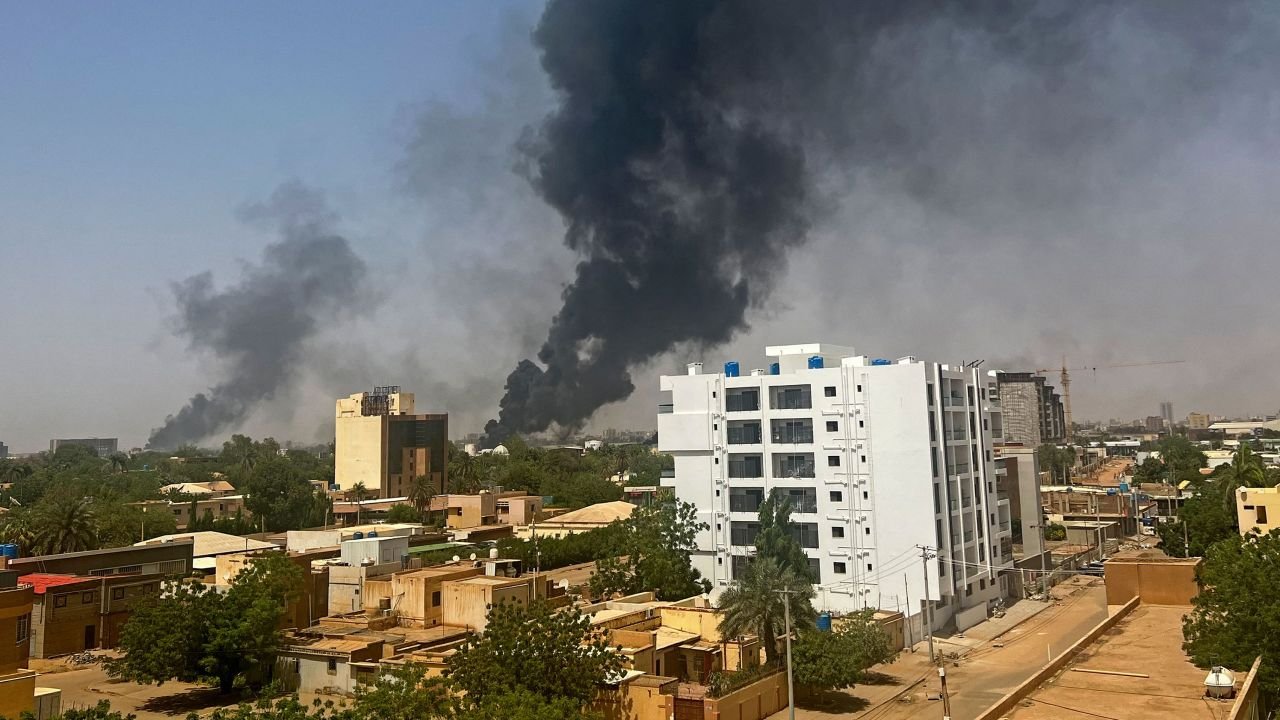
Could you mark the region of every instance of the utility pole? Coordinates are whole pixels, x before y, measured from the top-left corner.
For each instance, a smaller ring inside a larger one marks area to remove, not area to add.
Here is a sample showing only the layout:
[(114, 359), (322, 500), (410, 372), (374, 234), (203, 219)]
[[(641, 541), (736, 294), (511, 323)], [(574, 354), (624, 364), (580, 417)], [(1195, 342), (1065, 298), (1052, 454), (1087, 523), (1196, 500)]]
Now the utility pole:
[(790, 720), (795, 720), (794, 688), (792, 666), (791, 637), (791, 625), (789, 608), (790, 598), (796, 591), (788, 589), (774, 591), (783, 597), (784, 607), (784, 623), (786, 652), (787, 683), (789, 716)]
[(943, 720), (951, 720), (951, 711), (949, 699), (949, 695), (947, 687), (945, 666), (938, 667), (938, 673), (940, 681), (941, 691), (941, 697), (943, 704)]
[(929, 579), (928, 560), (938, 555), (934, 549), (927, 546), (917, 545), (921, 552), (925, 596), (922, 600), (922, 621), (928, 641), (929, 655), (931, 663), (935, 661), (935, 655), (932, 628), (932, 616), (929, 595)]
[(905, 605), (908, 614), (905, 624), (904, 623), (909, 647), (914, 651), (914, 644), (911, 629), (911, 624), (909, 620), (909, 614), (910, 606), (908, 576), (904, 571), (904, 587)]

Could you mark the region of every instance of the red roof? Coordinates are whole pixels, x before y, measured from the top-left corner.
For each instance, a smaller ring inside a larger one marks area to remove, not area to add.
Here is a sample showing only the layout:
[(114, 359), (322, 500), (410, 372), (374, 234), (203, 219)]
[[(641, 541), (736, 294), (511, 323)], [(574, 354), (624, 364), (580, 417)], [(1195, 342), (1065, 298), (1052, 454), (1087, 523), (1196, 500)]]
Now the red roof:
[(41, 595), (46, 592), (47, 588), (85, 582), (92, 579), (71, 575), (35, 573), (19, 576), (18, 582), (32, 584), (35, 594)]

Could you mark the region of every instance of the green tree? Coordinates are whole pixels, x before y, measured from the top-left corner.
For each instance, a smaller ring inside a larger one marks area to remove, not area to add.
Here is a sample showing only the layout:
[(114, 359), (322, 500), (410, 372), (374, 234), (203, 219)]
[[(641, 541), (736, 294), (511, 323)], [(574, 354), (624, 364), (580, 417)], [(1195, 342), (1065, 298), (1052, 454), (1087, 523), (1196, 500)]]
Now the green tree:
[(1280, 596), (1273, 591), (1280, 583), (1280, 530), (1261, 536), (1232, 536), (1210, 546), (1200, 570), (1202, 590), (1192, 601), (1192, 612), (1184, 618), (1184, 648), (1195, 664), (1203, 668), (1218, 664), (1237, 670), (1246, 670), (1259, 655), (1265, 657), (1258, 674), (1264, 693), (1273, 697), (1280, 692), (1280, 664), (1264, 660), (1280, 656)]
[(1074, 449), (1069, 447), (1062, 447), (1046, 442), (1038, 447), (1036, 453), (1041, 470), (1050, 472), (1053, 482), (1063, 484), (1070, 484), (1070, 473), (1076, 462), (1077, 457)]
[(258, 459), (258, 449), (250, 437), (240, 434), (234, 434), (229, 441), (224, 442), (221, 455), (222, 461), (226, 464), (242, 468), (247, 471), (252, 470)]
[(271, 457), (257, 463), (251, 471), (244, 490), (246, 495), (245, 504), (248, 510), (261, 520), (267, 531), (297, 530), (306, 526), (313, 520), (316, 498), (313, 487), (286, 458)]
[(720, 595), (718, 607), (722, 612), (719, 629), (722, 636), (731, 638), (752, 635), (759, 637), (765, 649), (766, 662), (777, 665), (780, 656), (779, 639), (786, 634), (784, 602), (789, 604), (792, 628), (808, 629), (816, 625), (816, 613), (812, 605), (814, 594), (812, 585), (806, 576), (799, 576), (793, 570), (781, 567), (773, 557), (757, 556), (746, 567), (744, 572)]
[(865, 671), (873, 665), (891, 661), (898, 653), (891, 645), (888, 636), (874, 619), (874, 610), (867, 609), (846, 617), (831, 633), (814, 629), (803, 631), (794, 645), (792, 664), (795, 683), (805, 692), (813, 696), (824, 691), (848, 688), (863, 680)]
[(792, 505), (790, 499), (784, 496), (775, 487), (761, 504), (758, 510), (758, 522), (760, 527), (755, 539), (756, 557), (771, 557), (781, 569), (789, 571), (811, 583), (814, 581), (807, 558), (797, 536), (796, 526), (791, 521)]
[(422, 517), (419, 511), (412, 506), (407, 504), (395, 504), (387, 511), (386, 521), (390, 523), (415, 523), (420, 521)]
[(597, 562), (597, 570), (590, 580), (591, 593), (601, 596), (653, 591), (660, 600), (676, 600), (707, 592), (711, 587), (691, 565), (690, 558), (696, 547), (696, 534), (708, 526), (698, 521), (696, 507), (667, 495), (648, 506), (637, 507), (629, 518), (619, 521), (619, 546), (615, 556), (603, 558)]
[(168, 581), (162, 594), (139, 604), (121, 631), (120, 646), (122, 657), (108, 661), (106, 671), (112, 676), (136, 682), (161, 684), (169, 680), (192, 681), (209, 680), (216, 682), (221, 692), (229, 692), (237, 680), (256, 686), (267, 680), (282, 637), (279, 627), (287, 603), (298, 594), (302, 584), (301, 570), (285, 556), (276, 554), (259, 557), (234, 578), (227, 592), (221, 593), (199, 584), (183, 581)]
[(590, 700), (603, 682), (621, 672), (624, 661), (617, 648), (610, 647), (605, 633), (593, 627), (589, 618), (575, 608), (557, 610), (539, 599), (527, 606), (504, 603), (491, 609), (485, 633), (468, 640), (449, 660), (450, 680), (465, 696), (466, 707), (478, 711), (496, 696), (509, 693), (528, 692), (550, 702), (566, 702), (580, 708)]
[(622, 499), (622, 490), (620, 486), (608, 478), (588, 472), (572, 472), (574, 473), (552, 475), (540, 484), (542, 494), (554, 496), (556, 506), (563, 506), (575, 509), (598, 503), (616, 501)]
[(1233, 491), (1229, 496), (1227, 484), (1214, 480), (1197, 477), (1190, 486), (1193, 495), (1184, 500), (1178, 512), (1178, 521), (1159, 524), (1156, 529), (1161, 541), (1161, 548), (1168, 554), (1175, 557), (1203, 557), (1211, 545), (1225, 539), (1238, 535), (1237, 514)]
[(1233, 455), (1231, 463), (1218, 469), (1213, 476), (1216, 482), (1221, 484), (1224, 503), (1235, 507), (1236, 489), (1243, 487), (1264, 487), (1267, 477), (1264, 465), (1260, 457), (1256, 455), (1248, 444), (1242, 442)]
[(93, 549), (97, 547), (97, 534), (96, 519), (90, 498), (74, 496), (67, 491), (43, 499), (33, 510), (31, 521), (33, 548), (41, 554), (67, 553)]
[(419, 513), (419, 519), (430, 520), (430, 506), (437, 493), (434, 482), (429, 476), (420, 475), (415, 477), (409, 489), (408, 498)]
[(1061, 541), (1066, 540), (1066, 527), (1059, 523), (1054, 523), (1050, 522), (1045, 527), (1044, 535), (1046, 541)]
[(555, 698), (549, 699), (539, 694), (521, 689), (488, 696), (479, 703), (458, 708), (453, 720), (596, 720), (600, 715), (584, 708), (580, 702), (571, 698)]

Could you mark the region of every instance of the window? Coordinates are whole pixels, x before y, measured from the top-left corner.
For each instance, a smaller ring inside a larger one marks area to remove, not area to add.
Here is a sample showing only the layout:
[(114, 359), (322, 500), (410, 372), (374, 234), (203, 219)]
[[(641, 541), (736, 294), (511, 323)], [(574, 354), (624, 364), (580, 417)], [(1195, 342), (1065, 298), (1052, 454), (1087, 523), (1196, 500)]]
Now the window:
[(831, 536), (834, 538), (845, 538), (845, 531), (844, 527), (840, 526), (832, 526), (831, 531)]
[(861, 455), (860, 457), (860, 461), (863, 463), (867, 463), (867, 459), (865, 455)]
[(803, 548), (816, 548), (819, 546), (818, 535), (818, 525), (814, 523), (796, 523), (792, 522), (791, 533), (792, 537), (796, 539)]
[(432, 599), (432, 607), (439, 607), (441, 603), (441, 591), (433, 591), (431, 601)]
[(986, 582), (985, 579), (980, 579), (979, 584), (980, 586), (980, 590), (985, 590), (986, 586)]
[(336, 674), (337, 668), (337, 658), (329, 658), (327, 662), (327, 670), (328, 674)]
[(833, 572), (836, 574), (847, 574), (847, 569), (846, 564), (843, 562), (833, 562)]
[(729, 489), (730, 512), (757, 512), (764, 498), (764, 490), (760, 488), (733, 487)]
[(927, 396), (928, 404), (931, 408), (934, 404), (933, 384), (929, 382), (926, 387), (927, 389)]
[(826, 428), (827, 432), (838, 432), (838, 421), (826, 421)]
[(859, 428), (863, 428), (864, 426), (864, 422), (863, 420), (859, 420), (858, 422), (858, 426)]
[(27, 613), (17, 618), (16, 637), (16, 643), (21, 644), (27, 642), (30, 636), (31, 613)]
[(864, 527), (864, 534), (866, 535), (870, 535), (871, 533), (871, 529), (869, 526), (865, 526), (867, 527)]
[(832, 502), (842, 502), (843, 500), (841, 491), (829, 491), (829, 500)]
[(862, 493), (862, 498), (865, 500), (869, 499), (869, 492), (864, 490)]
[(125, 595), (125, 588), (112, 588), (112, 600), (120, 600), (124, 599)]
[(67, 603), (67, 595), (57, 595), (54, 600), (54, 604), (55, 608), (62, 608), (66, 607)]
[(1256, 506), (1256, 522), (1259, 524), (1267, 524), (1267, 510), (1266, 506)]
[(873, 565), (869, 562), (866, 566), (866, 570), (869, 572), (873, 571)]
[(156, 587), (155, 583), (147, 583), (143, 585), (143, 593), (153, 593), (156, 591)]
[(861, 384), (857, 384), (856, 387), (856, 391), (860, 393), (862, 392), (862, 386)]
[(829, 467), (839, 467), (841, 463), (840, 462), (840, 457), (837, 455), (832, 455), (827, 458)]
[(836, 388), (833, 386), (825, 386), (824, 389), (824, 397), (836, 397)]
[(937, 453), (931, 453), (932, 472), (934, 477), (938, 477), (938, 470)]

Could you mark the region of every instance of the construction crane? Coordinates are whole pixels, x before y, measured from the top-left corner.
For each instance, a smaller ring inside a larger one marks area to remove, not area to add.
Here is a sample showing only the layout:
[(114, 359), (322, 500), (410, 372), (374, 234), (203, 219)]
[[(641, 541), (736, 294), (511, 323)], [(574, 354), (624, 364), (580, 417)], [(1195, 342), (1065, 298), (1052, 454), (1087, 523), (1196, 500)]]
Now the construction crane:
[(1062, 387), (1066, 439), (1069, 444), (1073, 438), (1073, 427), (1070, 388), (1071, 377), (1070, 372), (1095, 371), (1101, 369), (1113, 369), (1177, 364), (1184, 363), (1184, 360), (1169, 360), (1090, 366), (1068, 369), (1065, 355), (1060, 369), (1038, 369), (1033, 372), (1037, 374), (1044, 374), (1056, 371), (1060, 373), (1060, 380)]

